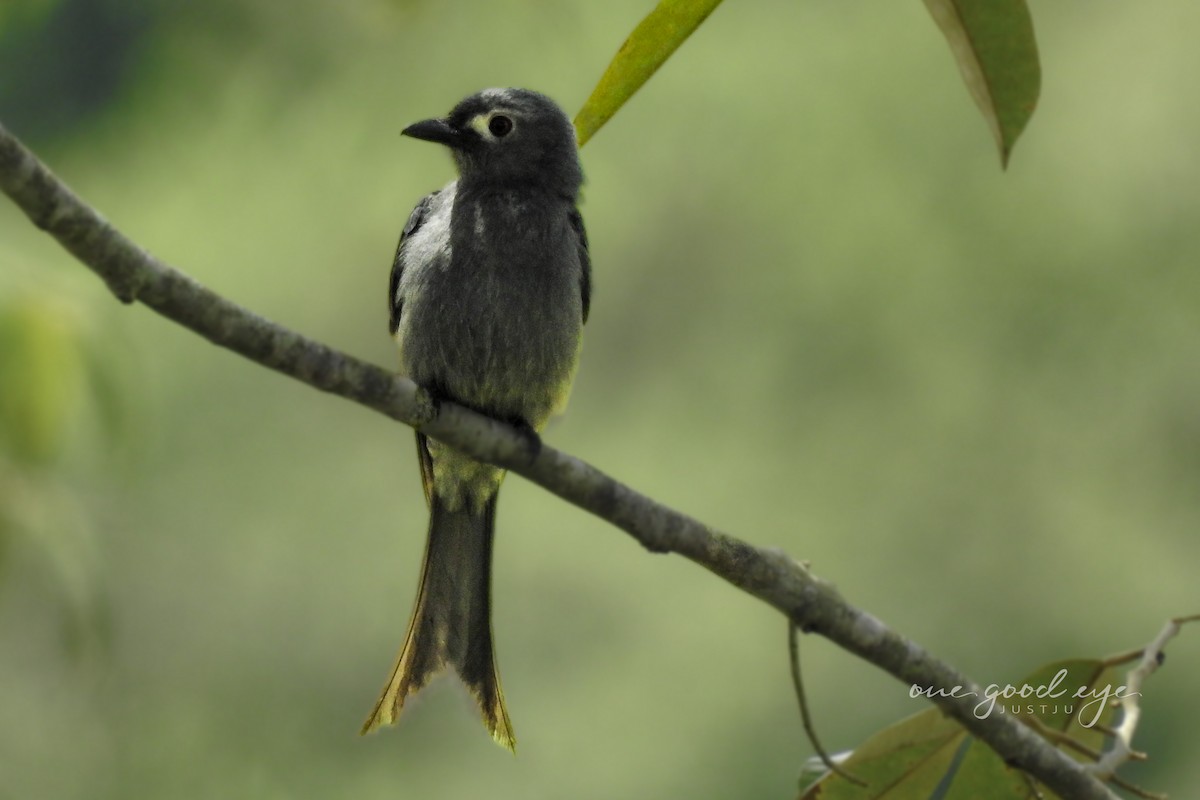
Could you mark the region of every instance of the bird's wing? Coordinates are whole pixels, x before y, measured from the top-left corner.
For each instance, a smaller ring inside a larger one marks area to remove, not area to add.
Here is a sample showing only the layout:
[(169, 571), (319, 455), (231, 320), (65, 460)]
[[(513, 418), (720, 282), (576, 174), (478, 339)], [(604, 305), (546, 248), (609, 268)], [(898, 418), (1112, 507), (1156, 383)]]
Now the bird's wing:
[(390, 273), (388, 298), (389, 314), (389, 332), (394, 335), (398, 329), (403, 305), (402, 300), (397, 294), (403, 272), (403, 255), (406, 242), (421, 226), (429, 216), (435, 200), (441, 190), (431, 193), (423, 198), (412, 211), (401, 233)]
[(582, 217), (577, 208), (572, 210), (569, 217), (572, 228), (576, 236), (577, 250), (581, 268), (580, 282), (582, 305), (582, 319), (585, 324), (589, 316), (591, 293), (591, 269), (589, 249), (586, 231)]

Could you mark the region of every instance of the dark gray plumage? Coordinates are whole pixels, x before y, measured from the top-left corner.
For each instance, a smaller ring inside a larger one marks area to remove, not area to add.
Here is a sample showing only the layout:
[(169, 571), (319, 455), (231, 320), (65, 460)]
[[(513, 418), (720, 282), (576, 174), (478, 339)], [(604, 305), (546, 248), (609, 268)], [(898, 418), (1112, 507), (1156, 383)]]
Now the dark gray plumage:
[[(576, 203), (582, 179), (574, 130), (567, 116), (546, 96), (523, 89), (488, 89), (465, 99), (446, 117), (419, 122), (405, 129), (404, 134), (450, 147), (460, 178), (419, 201), (404, 227), (389, 280), (390, 330), (400, 347), (401, 371), (438, 398), (450, 400), (520, 427), (533, 437), (565, 405), (578, 360), (592, 290), (586, 233)], [(418, 434), (417, 445), (424, 487), (431, 513), (421, 586), (407, 637), (391, 676), (363, 732), (395, 721), (407, 696), (421, 688), (441, 667), (452, 666), (477, 698), (486, 725), (498, 742), (512, 749), (515, 744), (495, 665), (490, 622), (490, 579), (496, 496), (504, 473)]]

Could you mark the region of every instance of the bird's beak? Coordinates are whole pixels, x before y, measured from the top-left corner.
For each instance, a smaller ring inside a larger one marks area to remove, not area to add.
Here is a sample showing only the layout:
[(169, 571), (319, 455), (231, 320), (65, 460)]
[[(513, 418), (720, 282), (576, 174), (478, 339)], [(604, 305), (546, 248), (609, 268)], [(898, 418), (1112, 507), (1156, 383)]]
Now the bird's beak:
[(410, 137), (454, 147), (461, 139), (461, 133), (450, 125), (443, 119), (428, 119), (409, 125), (400, 134)]

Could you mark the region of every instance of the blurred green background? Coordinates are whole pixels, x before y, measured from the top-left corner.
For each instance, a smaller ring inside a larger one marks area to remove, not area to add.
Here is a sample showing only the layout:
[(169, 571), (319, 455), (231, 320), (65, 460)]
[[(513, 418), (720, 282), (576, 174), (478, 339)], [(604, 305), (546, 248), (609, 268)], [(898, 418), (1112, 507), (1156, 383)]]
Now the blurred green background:
[[(1045, 70), (1041, 105), (1005, 174), (937, 29), (919, 3), (759, 2), (727, 2), (583, 152), (596, 291), (571, 409), (546, 438), (660, 500), (746, 539), (808, 560), (851, 599), (985, 683), (1014, 680), (1052, 658), (1108, 654), (1148, 642), (1168, 616), (1200, 610), (1200, 166), (1195, 3), (1033, 5)], [(494, 746), (452, 680), (421, 694), (396, 729), (361, 740), (356, 735), (404, 635), (427, 521), (409, 432), (381, 417), (248, 364), (138, 306), (127, 308), (5, 201), (0, 206), (0, 386), (7, 429), (0, 488), (0, 798), (790, 797), (807, 748), (794, 707), (781, 616), (679, 558), (648, 556), (628, 537), (514, 477), (501, 500), (495, 591), (497, 651), (520, 746), (516, 759)], [(397, 132), (487, 85), (526, 85), (552, 94), (573, 114), (650, 2), (419, 2), (8, 0), (0, 11), (0, 118), (130, 237), (201, 281), (261, 314), (384, 366), (396, 363), (386, 328), (384, 285), (398, 231), (415, 200), (453, 175), (448, 157)], [(1127, 776), (1181, 798), (1200, 793), (1198, 630), (1174, 642), (1165, 669), (1148, 683), (1138, 745), (1154, 756)], [(814, 637), (802, 647), (813, 712), (828, 748), (846, 749), (921, 705), (893, 680)]]

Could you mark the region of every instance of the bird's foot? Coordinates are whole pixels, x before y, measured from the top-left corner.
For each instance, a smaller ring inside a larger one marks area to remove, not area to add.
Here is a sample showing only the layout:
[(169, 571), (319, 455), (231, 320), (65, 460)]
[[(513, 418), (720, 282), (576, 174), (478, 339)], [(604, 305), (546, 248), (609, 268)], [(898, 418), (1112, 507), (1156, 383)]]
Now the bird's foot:
[(510, 423), (515, 429), (524, 442), (524, 448), (528, 454), (529, 460), (531, 463), (537, 459), (541, 452), (542, 448), (542, 442), (539, 434), (526, 420), (519, 418), (510, 420)]
[(418, 384), (417, 399), (418, 408), (417, 415), (423, 425), (431, 422), (439, 416), (442, 404), (446, 397), (437, 387)]

